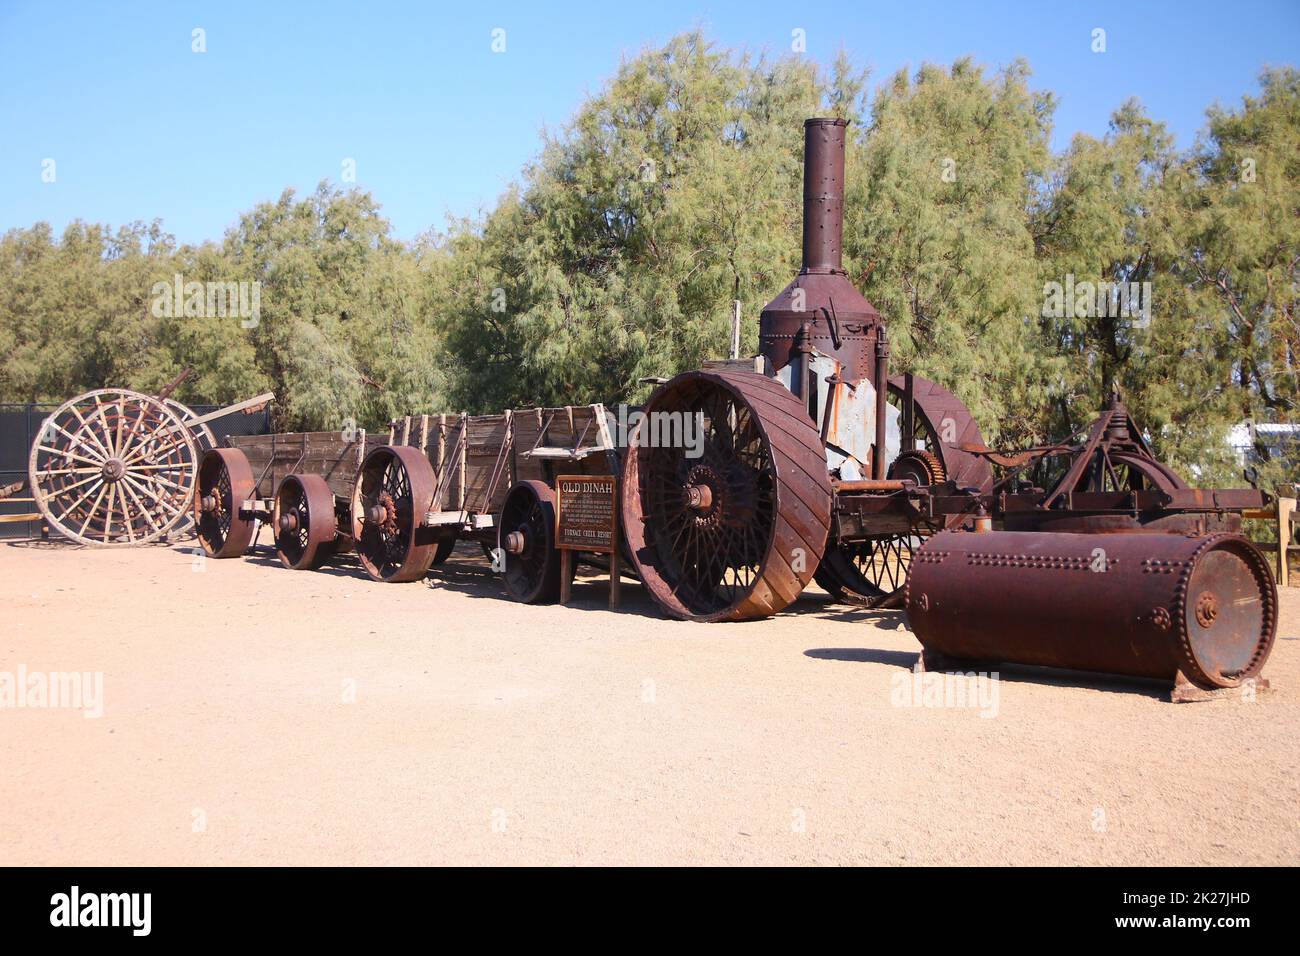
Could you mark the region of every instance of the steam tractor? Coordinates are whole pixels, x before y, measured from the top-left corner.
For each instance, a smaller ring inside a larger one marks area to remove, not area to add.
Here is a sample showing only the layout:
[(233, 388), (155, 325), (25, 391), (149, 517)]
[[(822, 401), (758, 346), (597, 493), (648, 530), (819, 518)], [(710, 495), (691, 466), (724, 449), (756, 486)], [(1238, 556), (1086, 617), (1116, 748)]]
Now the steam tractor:
[(811, 119), (805, 122), (803, 254), (801, 271), (760, 315), (760, 356), (679, 374), (656, 389), (644, 408), (646, 425), (657, 411), (697, 417), (705, 429), (704, 453), (632, 440), (622, 456), (622, 515), (630, 559), (648, 592), (671, 616), (698, 621), (733, 621), (772, 615), (791, 603), (813, 579), (844, 602), (903, 607), (929, 661), (1010, 661), (1169, 679), (1199, 692), (1238, 686), (1257, 677), (1274, 639), (1277, 594), (1267, 560), (1240, 532), (1243, 511), (1264, 506), (1267, 496), (1254, 489), (1196, 490), (1158, 461), (1117, 395), (1079, 440), (1002, 454), (987, 448), (969, 410), (942, 385), (912, 374), (891, 374), (885, 323), (842, 268), (845, 120)]

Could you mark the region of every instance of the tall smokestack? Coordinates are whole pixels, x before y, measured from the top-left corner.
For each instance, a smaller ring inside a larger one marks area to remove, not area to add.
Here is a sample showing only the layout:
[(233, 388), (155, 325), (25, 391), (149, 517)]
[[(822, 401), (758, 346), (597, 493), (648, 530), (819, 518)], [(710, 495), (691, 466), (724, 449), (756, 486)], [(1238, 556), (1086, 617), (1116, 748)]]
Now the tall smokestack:
[(811, 350), (833, 357), (841, 364), (840, 379), (854, 386), (865, 379), (877, 384), (876, 343), (882, 323), (879, 313), (852, 285), (843, 268), (842, 246), (845, 187), (845, 139), (848, 120), (817, 117), (804, 121), (803, 252), (801, 271), (787, 287), (763, 309), (760, 318), (760, 351), (778, 372), (800, 354), (809, 355)]
[(803, 252), (802, 271), (818, 273), (842, 272), (842, 252), (845, 146), (845, 132), (848, 121), (843, 119), (815, 118), (805, 121), (803, 213)]

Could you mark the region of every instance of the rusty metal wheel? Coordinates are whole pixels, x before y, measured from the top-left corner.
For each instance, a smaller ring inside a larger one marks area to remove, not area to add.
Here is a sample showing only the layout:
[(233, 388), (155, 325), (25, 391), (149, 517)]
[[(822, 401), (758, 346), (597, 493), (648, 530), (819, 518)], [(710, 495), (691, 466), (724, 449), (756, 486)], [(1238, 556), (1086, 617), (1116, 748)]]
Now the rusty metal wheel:
[[(982, 434), (966, 406), (938, 383), (913, 375), (913, 448), (903, 448), (888, 468), (888, 478), (908, 478), (923, 486), (954, 480), (959, 487), (976, 487), (986, 491), (992, 488), (992, 470), (987, 460), (958, 448), (965, 441), (983, 445)], [(834, 598), (845, 603), (869, 607), (899, 607), (914, 554), (943, 525), (917, 521), (909, 530), (882, 534), (860, 541), (831, 541), (817, 575), (817, 583)], [(892, 405), (901, 407), (905, 399), (905, 376), (896, 376), (890, 380), (888, 398)], [(955, 527), (963, 520), (959, 517), (949, 523)]]
[[(831, 496), (824, 444), (801, 402), (779, 383), (756, 373), (736, 371), (697, 371), (680, 374), (653, 393), (644, 410), (647, 416), (629, 442), (624, 465), (622, 516), (632, 561), (648, 591), (668, 613), (678, 618), (706, 621), (751, 619), (774, 614), (795, 600), (813, 576), (824, 551), (830, 522)], [(669, 441), (670, 448), (653, 439), (674, 434), (702, 441)]]
[(365, 570), (374, 580), (396, 583), (420, 580), (429, 569), (439, 542), (439, 534), (422, 523), (432, 503), (436, 477), (428, 460), (418, 449), (406, 446), (379, 446), (367, 454), (355, 481), (351, 505), (351, 521), (356, 550)]
[(277, 554), (285, 567), (296, 570), (314, 570), (334, 554), (337, 528), (333, 494), (324, 478), (315, 474), (300, 474), (286, 477), (277, 489), (272, 515)]
[(36, 506), (51, 526), (73, 541), (97, 547), (129, 547), (161, 539), (187, 517), (197, 469), (197, 455), (191, 433), (176, 414), (158, 399), (128, 390), (100, 388), (67, 401), (44, 421), (29, 456), (29, 483)]
[[(914, 432), (915, 448), (902, 450), (922, 450), (934, 455), (942, 466), (947, 479), (955, 482), (958, 488), (976, 487), (983, 492), (991, 491), (993, 482), (992, 466), (985, 458), (962, 449), (961, 445), (983, 446), (983, 435), (969, 410), (960, 399), (936, 382), (914, 375), (912, 379), (915, 411)], [(890, 377), (888, 397), (890, 403), (901, 408), (905, 399), (905, 375)]]
[(241, 515), (243, 503), (255, 495), (255, 483), (247, 457), (240, 450), (231, 448), (215, 448), (208, 451), (201, 460), (193, 505), (195, 529), (200, 542), (208, 556), (215, 558), (229, 558), (243, 555), (249, 547), (256, 525), (255, 520), (246, 518)]
[[(899, 606), (913, 556), (927, 538), (939, 529), (939, 525), (917, 522), (908, 531), (877, 535), (862, 541), (831, 541), (816, 576), (817, 583), (833, 597), (843, 602), (868, 607)], [(938, 484), (946, 480), (946, 474), (937, 456), (930, 451), (902, 451), (890, 465), (887, 476), (892, 479), (908, 478), (920, 485)]]
[(454, 551), (457, 540), (457, 536), (453, 533), (449, 534), (445, 534), (437, 540), (433, 555), (431, 559), (431, 566), (439, 565), (445, 562), (451, 555)]
[[(560, 553), (555, 549), (556, 515), (556, 501), (554, 492), (544, 481), (526, 480), (515, 484), (506, 498), (498, 524), (498, 547), (503, 551), (505, 566), (503, 576), (506, 588), (511, 597), (524, 603), (549, 603), (558, 599), (561, 585)], [(576, 568), (576, 560), (570, 564)]]

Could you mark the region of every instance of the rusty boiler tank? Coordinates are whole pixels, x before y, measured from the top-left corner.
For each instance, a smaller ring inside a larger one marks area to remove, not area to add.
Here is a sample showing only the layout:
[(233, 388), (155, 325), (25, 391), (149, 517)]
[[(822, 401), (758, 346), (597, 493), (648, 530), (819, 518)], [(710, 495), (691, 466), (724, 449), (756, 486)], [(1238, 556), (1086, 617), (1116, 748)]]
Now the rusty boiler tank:
[(1008, 662), (1167, 680), (1208, 691), (1238, 687), (1258, 676), (1273, 644), (1277, 620), (1277, 594), (1269, 563), (1255, 546), (1238, 534), (990, 532), (942, 532), (930, 537), (914, 559), (905, 597), (911, 627), (928, 654), (952, 661)]

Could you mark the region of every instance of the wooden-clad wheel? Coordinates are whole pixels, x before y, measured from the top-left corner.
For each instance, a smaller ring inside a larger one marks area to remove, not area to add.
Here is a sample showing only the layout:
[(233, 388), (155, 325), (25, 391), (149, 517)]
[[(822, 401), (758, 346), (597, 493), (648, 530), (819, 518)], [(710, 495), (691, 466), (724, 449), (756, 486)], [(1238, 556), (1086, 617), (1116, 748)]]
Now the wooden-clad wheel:
[(141, 393), (118, 389), (101, 389), (85, 393), (64, 403), (44, 421), (29, 457), (29, 482), (36, 505), (49, 524), (71, 540), (96, 547), (129, 547), (161, 539), (187, 517), (198, 465), (195, 446), (189, 429), (165, 403)]
[(443, 536), (422, 524), (432, 502), (436, 478), (429, 460), (417, 449), (406, 446), (378, 446), (368, 453), (357, 475), (351, 503), (351, 520), (356, 551), (367, 573), (375, 580), (394, 583), (420, 580), (428, 570)]
[(244, 517), (241, 512), (244, 503), (255, 495), (255, 482), (249, 462), (241, 450), (230, 448), (213, 448), (205, 454), (200, 463), (193, 505), (196, 534), (206, 553), (212, 558), (228, 558), (242, 556), (249, 547), (255, 528), (255, 520)]
[(831, 494), (824, 444), (801, 402), (778, 382), (750, 371), (684, 372), (657, 389), (644, 408), (646, 416), (628, 444), (624, 467), (622, 515), (632, 561), (651, 596), (674, 617), (701, 621), (742, 620), (772, 615), (794, 601), (812, 578), (823, 554), (830, 524)]
[[(888, 478), (908, 478), (920, 485), (934, 485), (951, 479), (961, 488), (974, 487), (987, 492), (992, 488), (992, 471), (988, 460), (959, 448), (963, 443), (983, 444), (982, 434), (969, 411), (959, 399), (937, 383), (913, 375), (913, 447), (902, 449), (888, 469)], [(817, 574), (817, 583), (836, 600), (867, 607), (899, 607), (914, 554), (943, 525), (917, 521), (908, 530), (880, 534), (861, 541), (830, 541)], [(888, 397), (890, 403), (901, 408), (905, 400), (905, 377), (900, 375), (890, 379)], [(959, 515), (948, 522), (955, 527), (964, 520)]]
[(556, 500), (554, 491), (543, 481), (526, 480), (518, 483), (511, 489), (505, 501), (499, 520), (497, 545), (504, 554), (504, 582), (510, 597), (525, 603), (545, 603), (554, 601), (559, 597), (561, 580), (560, 555), (555, 546), (556, 520)]
[(337, 528), (333, 494), (324, 478), (316, 474), (299, 474), (286, 477), (277, 489), (272, 515), (277, 554), (286, 567), (296, 570), (314, 570), (334, 554)]

